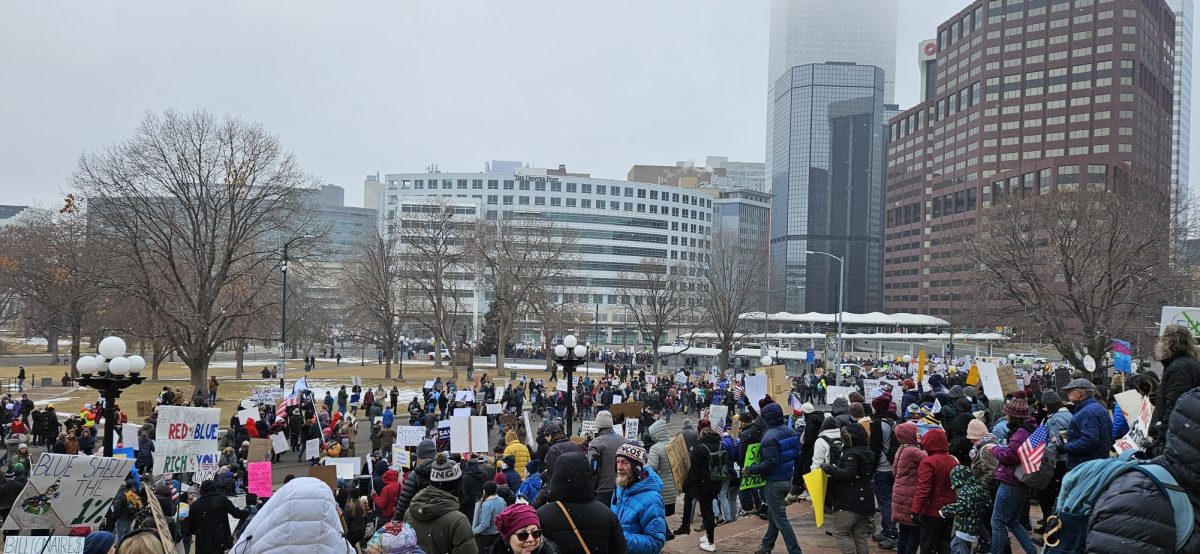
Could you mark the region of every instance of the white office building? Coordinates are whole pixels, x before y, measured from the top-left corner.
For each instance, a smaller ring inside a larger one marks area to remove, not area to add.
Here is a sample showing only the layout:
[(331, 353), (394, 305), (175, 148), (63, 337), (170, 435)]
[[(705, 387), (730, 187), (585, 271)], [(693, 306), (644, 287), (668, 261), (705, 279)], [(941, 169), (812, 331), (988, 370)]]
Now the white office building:
[(1191, 78), (1193, 54), (1193, 0), (1167, 0), (1167, 4), (1174, 12), (1176, 17), (1175, 32), (1175, 43), (1172, 138), (1173, 136), (1172, 155), (1171, 186), (1176, 198), (1186, 200), (1191, 193), (1190, 174), (1190, 120)]

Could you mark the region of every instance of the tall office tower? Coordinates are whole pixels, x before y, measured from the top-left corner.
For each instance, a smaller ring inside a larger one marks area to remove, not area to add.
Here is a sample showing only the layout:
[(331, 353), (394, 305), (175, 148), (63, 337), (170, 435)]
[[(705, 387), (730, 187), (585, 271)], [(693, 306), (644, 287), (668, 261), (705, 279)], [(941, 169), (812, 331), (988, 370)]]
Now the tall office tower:
[(1174, 48), (1174, 96), (1172, 136), (1173, 140), (1171, 186), (1176, 198), (1186, 200), (1191, 193), (1190, 172), (1190, 111), (1192, 58), (1193, 0), (1166, 0), (1176, 17)]
[(778, 80), (774, 88), (775, 112), (771, 215), (771, 238), (770, 309), (801, 313), (811, 311), (830, 313), (838, 310), (839, 263), (830, 257), (805, 251), (823, 252), (845, 259), (845, 312), (867, 312), (880, 310), (882, 278), (882, 222), (885, 110), (885, 70), (874, 66), (830, 62), (796, 66)]
[(1055, 191), (1102, 190), (1122, 174), (1142, 175), (1157, 186), (1169, 187), (1172, 173), (1172, 121), (1175, 84), (1175, 16), (1164, 0), (977, 0), (938, 27), (936, 47), (929, 50), (935, 57), (934, 94), (890, 120), (888, 132), (883, 309), (941, 316), (969, 309), (974, 300), (961, 279), (972, 266), (960, 254), (958, 241), (970, 237), (981, 211), (1006, 198), (1042, 195)]
[(777, 81), (793, 67), (812, 63), (845, 62), (881, 67), (885, 73), (884, 101), (889, 104), (894, 102), (898, 0), (771, 0), (767, 86), (766, 156), (768, 185), (772, 174), (773, 140), (775, 135), (773, 131), (775, 100), (773, 93)]

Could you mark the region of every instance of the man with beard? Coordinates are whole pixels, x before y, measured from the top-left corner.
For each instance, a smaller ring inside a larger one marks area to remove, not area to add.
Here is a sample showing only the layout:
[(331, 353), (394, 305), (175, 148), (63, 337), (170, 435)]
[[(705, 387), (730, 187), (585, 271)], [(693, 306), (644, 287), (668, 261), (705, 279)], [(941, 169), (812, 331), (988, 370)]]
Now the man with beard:
[(658, 554), (666, 541), (667, 525), (661, 496), (662, 481), (654, 471), (646, 466), (648, 456), (646, 450), (638, 443), (626, 443), (617, 448), (615, 467), (617, 489), (613, 494), (611, 507), (622, 527), (629, 554)]

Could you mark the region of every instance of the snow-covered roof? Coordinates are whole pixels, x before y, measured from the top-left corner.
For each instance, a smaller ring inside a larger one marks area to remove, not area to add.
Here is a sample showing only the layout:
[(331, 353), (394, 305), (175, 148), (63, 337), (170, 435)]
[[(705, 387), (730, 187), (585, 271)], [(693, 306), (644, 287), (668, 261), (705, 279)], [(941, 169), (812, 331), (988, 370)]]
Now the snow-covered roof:
[[(936, 317), (918, 314), (906, 313), (887, 314), (879, 312), (861, 314), (842, 312), (843, 324), (850, 325), (922, 326), (950, 326), (949, 322)], [(799, 323), (837, 323), (837, 314), (829, 314), (812, 312), (801, 314), (796, 314), (785, 312), (778, 312), (766, 315), (768, 321)], [(749, 312), (741, 315), (741, 319), (763, 320), (763, 312)]]

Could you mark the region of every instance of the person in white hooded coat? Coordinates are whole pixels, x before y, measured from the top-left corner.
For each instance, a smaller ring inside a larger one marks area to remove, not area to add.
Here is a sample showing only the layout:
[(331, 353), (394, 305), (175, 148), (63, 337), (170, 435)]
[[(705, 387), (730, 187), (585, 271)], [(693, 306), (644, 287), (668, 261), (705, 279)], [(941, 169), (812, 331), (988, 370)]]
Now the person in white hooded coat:
[(247, 526), (230, 552), (241, 554), (338, 554), (353, 553), (354, 549), (345, 539), (335, 500), (329, 486), (319, 479), (308, 477), (300, 477), (292, 480), (279, 489), (262, 507)]

